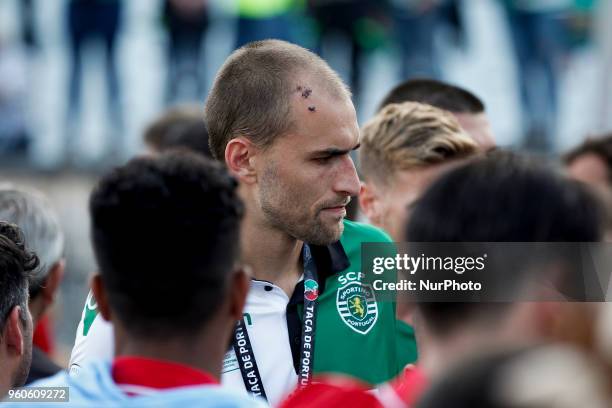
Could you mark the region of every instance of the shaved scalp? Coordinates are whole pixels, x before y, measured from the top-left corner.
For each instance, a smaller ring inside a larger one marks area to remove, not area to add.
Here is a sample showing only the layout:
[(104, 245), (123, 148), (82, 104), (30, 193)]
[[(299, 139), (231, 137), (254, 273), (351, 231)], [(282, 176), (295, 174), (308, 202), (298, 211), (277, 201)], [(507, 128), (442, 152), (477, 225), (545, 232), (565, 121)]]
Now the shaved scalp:
[[(277, 137), (291, 130), (293, 123), (291, 111), (291, 98), (296, 95), (307, 100), (312, 93), (323, 90), (332, 97), (350, 99), (350, 92), (337, 73), (330, 68), (328, 64), (315, 54), (299, 46), (278, 40), (264, 40), (250, 43), (235, 51), (226, 61), (218, 73), (206, 103), (205, 116), (209, 134), (209, 142), (212, 155), (219, 160), (223, 160), (226, 146), (230, 140), (243, 135), (261, 148), (269, 147)], [(314, 113), (317, 108), (311, 105), (307, 108)]]

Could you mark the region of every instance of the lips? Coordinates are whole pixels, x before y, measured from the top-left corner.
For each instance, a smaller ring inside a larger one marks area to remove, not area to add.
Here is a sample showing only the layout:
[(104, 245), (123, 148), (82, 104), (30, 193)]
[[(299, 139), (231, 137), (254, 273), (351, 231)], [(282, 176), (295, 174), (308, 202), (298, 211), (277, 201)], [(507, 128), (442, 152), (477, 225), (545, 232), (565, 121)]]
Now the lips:
[(338, 213), (338, 214), (347, 212), (346, 211), (346, 207), (349, 203), (350, 201), (350, 197), (347, 197), (346, 199), (340, 202), (330, 203), (326, 205), (324, 205), (321, 209), (321, 211), (325, 211), (334, 212)]
[(340, 206), (323, 208), (323, 211), (325, 211), (333, 213), (340, 215), (344, 215), (346, 213), (346, 209), (344, 205)]

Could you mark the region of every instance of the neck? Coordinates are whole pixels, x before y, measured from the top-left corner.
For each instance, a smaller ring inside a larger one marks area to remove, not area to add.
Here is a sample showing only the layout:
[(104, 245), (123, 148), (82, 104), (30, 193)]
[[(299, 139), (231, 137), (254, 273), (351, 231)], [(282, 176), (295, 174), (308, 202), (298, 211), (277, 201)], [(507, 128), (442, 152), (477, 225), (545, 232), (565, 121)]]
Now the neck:
[(9, 390), (12, 389), (23, 386), (26, 379), (24, 376), (22, 382), (18, 382), (16, 377), (19, 364), (15, 359), (14, 352), (12, 356), (6, 347), (6, 339), (0, 336), (0, 361), (2, 365), (2, 369), (0, 371), (0, 400), (5, 397)]
[(247, 207), (247, 213), (244, 219), (241, 232), (242, 254), (242, 260), (252, 268), (254, 278), (271, 282), (280, 287), (290, 295), (293, 291), (295, 285), (303, 272), (303, 267), (300, 261), (303, 242), (292, 237), (280, 230), (272, 227), (264, 222), (258, 222)]
[(115, 357), (134, 356), (168, 361), (181, 364), (195, 368), (208, 373), (217, 379), (220, 379), (222, 363), (229, 341), (219, 341), (219, 335), (222, 331), (209, 327), (205, 330), (210, 334), (195, 334), (191, 336), (184, 336), (179, 338), (159, 339), (135, 338), (126, 334), (123, 328), (115, 323)]
[(8, 392), (12, 387), (13, 384), (11, 384), (9, 376), (7, 374), (11, 371), (7, 371), (0, 374), (0, 398), (3, 398)]

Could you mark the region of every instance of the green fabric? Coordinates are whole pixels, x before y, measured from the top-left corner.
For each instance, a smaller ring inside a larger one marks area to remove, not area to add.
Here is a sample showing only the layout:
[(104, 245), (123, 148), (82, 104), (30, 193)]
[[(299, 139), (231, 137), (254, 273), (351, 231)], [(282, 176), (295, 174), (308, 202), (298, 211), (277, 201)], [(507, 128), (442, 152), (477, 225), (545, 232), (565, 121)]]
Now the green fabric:
[(508, 7), (515, 8), (519, 10), (537, 12), (550, 12), (562, 10), (569, 10), (575, 5), (575, 0), (503, 0), (503, 3)]
[(90, 290), (86, 299), (84, 308), (82, 316), (83, 316), (83, 331), (82, 335), (87, 336), (94, 321), (98, 313), (97, 304), (95, 299), (91, 290)]
[[(381, 230), (368, 225), (345, 221), (345, 229), (340, 241), (350, 262), (350, 266), (345, 270), (327, 279), (324, 292), (319, 296), (315, 350), (314, 373), (338, 373), (351, 376), (370, 384), (377, 384), (387, 381), (397, 375), (406, 364), (415, 362), (417, 357), (415, 337), (412, 328), (397, 320), (395, 303), (367, 300), (359, 288), (358, 274), (361, 270), (361, 242), (391, 242), (390, 238)], [(360, 328), (352, 328), (341, 315), (341, 309), (352, 323), (368, 323), (377, 308), (377, 316), (375, 322)], [(348, 298), (340, 295), (349, 293)], [(360, 297), (359, 301), (355, 302), (356, 297)]]
[(587, 12), (593, 11), (598, 4), (599, 0), (574, 0), (574, 7), (579, 10), (582, 11), (589, 11)]
[(288, 13), (294, 5), (294, 0), (238, 0), (238, 13), (240, 17), (251, 18), (268, 18)]
[(411, 364), (416, 362), (418, 358), (417, 344), (416, 344), (414, 328), (408, 324), (398, 319), (397, 326), (397, 345), (398, 361), (405, 363), (399, 369), (402, 370), (406, 364)]
[(97, 307), (91, 308), (90, 308), (88, 303), (86, 303), (85, 307), (83, 330), (83, 336), (87, 336), (90, 329), (98, 313), (98, 311)]

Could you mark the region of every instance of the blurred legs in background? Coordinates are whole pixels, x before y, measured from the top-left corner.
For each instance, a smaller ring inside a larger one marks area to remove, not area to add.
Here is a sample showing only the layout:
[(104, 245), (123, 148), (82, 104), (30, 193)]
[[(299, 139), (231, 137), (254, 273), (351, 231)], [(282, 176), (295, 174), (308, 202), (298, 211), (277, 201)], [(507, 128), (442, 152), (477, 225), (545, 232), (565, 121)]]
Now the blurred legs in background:
[(511, 37), (514, 47), (522, 108), (524, 143), (525, 147), (540, 151), (549, 151), (554, 148), (558, 109), (558, 87), (560, 68), (566, 49), (565, 43), (564, 16), (563, 12), (527, 11), (509, 8), (508, 13)]
[(423, 77), (439, 79), (441, 75), (440, 65), (435, 50), (435, 38), (437, 30), (444, 21), (444, 16), (442, 8), (438, 6), (434, 6), (424, 11), (413, 11), (396, 8), (393, 13), (394, 19), (396, 41), (400, 51), (400, 74), (402, 80), (418, 77)]
[(75, 151), (78, 135), (81, 131), (81, 101), (83, 74), (84, 51), (92, 39), (100, 40), (104, 49), (104, 67), (107, 97), (107, 106), (110, 123), (110, 127), (107, 131), (111, 137), (107, 139), (106, 144), (111, 154), (120, 152), (123, 140), (123, 120), (120, 99), (120, 87), (116, 59), (116, 41), (120, 23), (121, 5), (119, 0), (73, 0), (69, 2), (67, 19), (71, 60), (70, 79), (69, 83), (66, 149), (68, 155)]
[(237, 0), (238, 11), (237, 22), (237, 30), (235, 48), (238, 48), (250, 42), (267, 39), (278, 39), (288, 41), (293, 41), (291, 16), (294, 8), (297, 4), (297, 0)]
[(386, 9), (380, 6), (379, 2), (371, 0), (335, 0), (327, 1), (310, 1), (309, 12), (316, 21), (318, 34), (316, 40), (316, 52), (325, 59), (329, 59), (329, 56), (324, 54), (324, 44), (334, 35), (340, 36), (348, 45), (350, 56), (350, 72), (347, 81), (352, 91), (354, 104), (359, 107), (359, 100), (361, 93), (363, 78), (363, 72), (362, 67), (364, 63), (363, 59), (369, 50), (368, 43), (373, 34), (368, 32), (368, 28), (377, 17), (384, 15)]
[(6, 43), (0, 37), (0, 154), (4, 155), (17, 154), (20, 160), (31, 142), (31, 127), (27, 115), (27, 97), (29, 74), (26, 55), (16, 47)]
[(598, 128), (604, 131), (612, 127), (612, 98), (611, 94), (612, 88), (612, 1), (601, 1), (598, 12), (595, 14), (596, 22), (596, 40), (602, 55), (603, 63), (601, 70), (600, 84), (601, 84), (599, 99), (600, 106)]
[(282, 40), (291, 41), (290, 19), (288, 15), (282, 14), (281, 15), (259, 18), (239, 17), (237, 23), (237, 38), (235, 48), (238, 48), (250, 42), (260, 40), (273, 38)]
[(20, 9), (21, 31), (21, 38), (24, 44), (31, 50), (38, 48), (39, 44), (38, 38), (36, 33), (33, 0), (20, 0)]
[[(208, 26), (208, 18), (205, 0), (166, 0), (164, 4), (164, 18), (168, 34), (168, 46), (167, 50), (168, 70), (165, 99), (167, 105), (173, 104), (182, 99), (204, 101), (205, 83), (204, 73), (201, 67), (206, 66), (201, 60), (205, 32)], [(189, 94), (183, 98), (184, 90), (190, 90)], [(185, 84), (190, 85), (185, 88)]]

